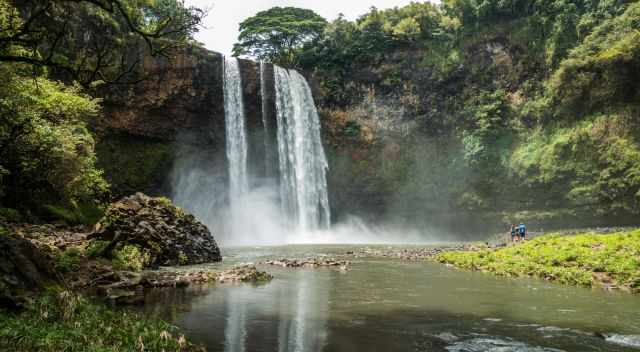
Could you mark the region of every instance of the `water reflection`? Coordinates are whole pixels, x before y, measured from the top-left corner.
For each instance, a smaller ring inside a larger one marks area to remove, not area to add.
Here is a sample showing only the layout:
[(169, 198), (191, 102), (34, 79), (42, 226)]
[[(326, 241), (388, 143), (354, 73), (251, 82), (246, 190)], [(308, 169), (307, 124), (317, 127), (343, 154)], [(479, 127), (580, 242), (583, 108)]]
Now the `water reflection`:
[(195, 342), (206, 346), (209, 351), (241, 352), (250, 351), (277, 351), (281, 352), (320, 351), (327, 345), (330, 293), (329, 289), (338, 273), (332, 270), (297, 270), (288, 272), (287, 280), (276, 279), (266, 285), (256, 286), (251, 285), (195, 286), (184, 289), (162, 290), (153, 291), (146, 298), (151, 303), (144, 306), (147, 312), (171, 321), (177, 325)]
[[(320, 351), (325, 344), (328, 315), (328, 285), (318, 285), (319, 276), (306, 274), (302, 270), (296, 273), (297, 284), (294, 291), (282, 290), (282, 294), (279, 298), (280, 317), (278, 337), (279, 352)], [(292, 307), (291, 316), (283, 316), (282, 312), (287, 311), (287, 306)], [(292, 297), (287, 297), (286, 294), (292, 294)]]
[(244, 352), (245, 350), (247, 335), (247, 304), (249, 293), (249, 287), (242, 287), (235, 290), (226, 292), (227, 314), (225, 332), (225, 352)]

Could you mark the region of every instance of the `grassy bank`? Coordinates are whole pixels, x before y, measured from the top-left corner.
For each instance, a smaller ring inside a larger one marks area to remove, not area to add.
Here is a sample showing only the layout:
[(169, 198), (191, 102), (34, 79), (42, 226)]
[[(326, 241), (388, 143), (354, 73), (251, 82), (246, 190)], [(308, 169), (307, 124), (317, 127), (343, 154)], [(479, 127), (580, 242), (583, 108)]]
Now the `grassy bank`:
[(610, 234), (600, 234), (590, 233), (571, 236), (563, 236), (556, 234), (542, 236), (518, 245), (497, 249), (488, 249), (472, 252), (451, 252), (439, 254), (436, 258), (439, 262), (451, 264), (461, 268), (491, 272), (502, 276), (532, 276), (567, 284), (585, 286), (600, 286), (610, 288), (618, 288), (633, 292), (640, 292), (640, 230)]
[(170, 325), (162, 321), (149, 319), (141, 315), (118, 309), (113, 309), (103, 305), (90, 303), (80, 296), (65, 291), (58, 293), (45, 295), (32, 303), (24, 312), (17, 314), (0, 311), (0, 351), (40, 351), (44, 352), (77, 351), (105, 352), (110, 351), (201, 351), (192, 345)]

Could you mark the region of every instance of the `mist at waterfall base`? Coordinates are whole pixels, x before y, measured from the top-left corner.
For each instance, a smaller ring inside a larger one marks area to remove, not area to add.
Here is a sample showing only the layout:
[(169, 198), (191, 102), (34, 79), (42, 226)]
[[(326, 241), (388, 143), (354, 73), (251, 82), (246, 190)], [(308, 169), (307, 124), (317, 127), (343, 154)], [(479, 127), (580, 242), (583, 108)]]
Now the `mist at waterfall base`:
[[(352, 216), (340, 216), (345, 220), (337, 224), (331, 224), (326, 174), (328, 165), (320, 135), (320, 122), (310, 88), (304, 77), (296, 71), (274, 66), (274, 82), (277, 129), (275, 144), (269, 141), (265, 110), (265, 95), (263, 90), (263, 138), (265, 151), (277, 152), (277, 172), (272, 175), (254, 171), (256, 160), (251, 161), (249, 143), (254, 143), (247, 132), (241, 73), (239, 61), (233, 58), (227, 58), (224, 69), (224, 92), (226, 143), (224, 151), (198, 150), (191, 149), (180, 152), (172, 177), (173, 201), (193, 214), (209, 228), (222, 246), (257, 245), (359, 243), (422, 243), (438, 240), (423, 230), (416, 230), (404, 226), (372, 225)], [(264, 88), (264, 65), (260, 65), (261, 83)]]
[(174, 189), (180, 188), (182, 191), (174, 193), (173, 198), (175, 203), (193, 214), (209, 228), (221, 246), (274, 245), (299, 244), (386, 244), (440, 242), (444, 238), (426, 230), (397, 225), (365, 223), (361, 218), (354, 216), (345, 216), (343, 221), (332, 225), (327, 229), (303, 230), (291, 226), (286, 215), (282, 213), (279, 198), (279, 188), (275, 179), (249, 178), (252, 189), (236, 200), (236, 206), (242, 209), (240, 218), (232, 216), (233, 210), (227, 199), (228, 185), (224, 170), (215, 167), (214, 159), (220, 160), (224, 158), (224, 153), (214, 158), (193, 154), (177, 162), (172, 180)]

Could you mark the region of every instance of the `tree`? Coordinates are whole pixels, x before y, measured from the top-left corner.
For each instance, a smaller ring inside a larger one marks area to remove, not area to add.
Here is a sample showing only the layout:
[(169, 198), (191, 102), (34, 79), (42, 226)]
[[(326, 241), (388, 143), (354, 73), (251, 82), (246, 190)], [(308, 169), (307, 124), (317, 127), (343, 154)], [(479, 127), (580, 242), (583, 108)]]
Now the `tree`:
[(0, 206), (41, 213), (45, 213), (46, 209), (65, 210), (89, 204), (97, 204), (106, 197), (108, 185), (95, 165), (94, 140), (87, 127), (87, 121), (99, 113), (99, 101), (81, 93), (79, 86), (66, 86), (61, 83), (51, 81), (42, 77), (26, 78), (16, 73), (15, 67), (24, 64), (0, 65), (0, 74), (5, 82), (0, 87)]
[(191, 40), (205, 14), (203, 10), (192, 7), (187, 8), (180, 0), (159, 0), (155, 1), (139, 0), (15, 0), (15, 7), (10, 0), (0, 0), (0, 62), (8, 63), (15, 62), (28, 64), (36, 68), (46, 68), (59, 77), (77, 81), (86, 87), (94, 82), (115, 83), (127, 83), (137, 81), (137, 73), (144, 49), (148, 54), (170, 56), (171, 51)]
[(305, 44), (319, 37), (327, 24), (326, 20), (311, 10), (289, 7), (275, 7), (269, 10), (261, 12), (254, 16), (247, 19), (240, 24), (239, 42), (235, 44), (233, 52), (235, 56), (246, 55), (286, 66), (291, 66), (295, 64), (295, 52)]

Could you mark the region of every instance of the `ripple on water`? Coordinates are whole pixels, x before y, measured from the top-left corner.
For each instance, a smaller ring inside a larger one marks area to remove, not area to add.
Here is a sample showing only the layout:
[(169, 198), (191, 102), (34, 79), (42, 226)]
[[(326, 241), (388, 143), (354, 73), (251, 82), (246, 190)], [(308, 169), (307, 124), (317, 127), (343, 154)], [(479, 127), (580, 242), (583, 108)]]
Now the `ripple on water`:
[(562, 350), (528, 345), (522, 342), (495, 338), (474, 338), (472, 339), (458, 342), (446, 347), (447, 351), (452, 352), (565, 352)]
[(629, 335), (613, 334), (605, 335), (605, 341), (615, 344), (627, 347), (631, 347), (640, 349), (640, 335)]

